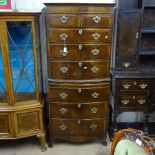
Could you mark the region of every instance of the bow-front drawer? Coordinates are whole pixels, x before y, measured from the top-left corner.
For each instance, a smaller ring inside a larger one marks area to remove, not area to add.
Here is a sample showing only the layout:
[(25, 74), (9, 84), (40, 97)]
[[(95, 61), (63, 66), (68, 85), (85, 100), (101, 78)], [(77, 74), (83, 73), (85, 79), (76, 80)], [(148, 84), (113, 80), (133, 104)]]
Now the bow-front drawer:
[(113, 19), (112, 15), (108, 14), (91, 14), (89, 15), (82, 15), (82, 27), (84, 28), (95, 27), (93, 28), (97, 27), (96, 28), (102, 27), (100, 28), (110, 28), (112, 27)]
[(118, 87), (122, 90), (149, 90), (150, 84), (150, 80), (146, 79), (126, 79), (124, 80), (118, 80), (117, 83)]
[(147, 105), (149, 102), (148, 103), (149, 99), (148, 101), (148, 95), (137, 95), (130, 94), (126, 95), (120, 95), (119, 98), (119, 104), (122, 108), (122, 106), (125, 107), (136, 107), (134, 108), (139, 107), (147, 107)]
[(81, 22), (80, 16), (75, 14), (48, 14), (46, 17), (47, 22), (48, 20), (47, 27), (50, 28), (58, 28), (62, 27), (60, 28), (74, 27), (74, 28), (82, 26), (81, 25), (80, 21)]
[(50, 127), (53, 132), (54, 133), (74, 135), (89, 135), (93, 134), (97, 135), (98, 134), (105, 133), (107, 131), (108, 119), (84, 119), (86, 120), (80, 119), (55, 119), (55, 118), (50, 120)]
[(48, 42), (51, 43), (111, 43), (112, 38), (112, 34), (111, 29), (71, 29), (73, 30), (65, 29), (48, 29)]
[(77, 45), (67, 44), (65, 45), (66, 49), (67, 50), (64, 50), (64, 46), (63, 44), (59, 45), (51, 44), (49, 46), (48, 57), (52, 59), (59, 60), (92, 60), (101, 59), (106, 60), (110, 59), (111, 47), (112, 46), (108, 44), (102, 45), (90, 44), (75, 44)]
[(48, 97), (49, 101), (56, 102), (68, 102), (72, 103), (73, 101), (74, 103), (81, 102), (79, 103), (86, 102), (93, 102), (108, 101), (109, 97), (109, 83), (91, 84), (79, 84), (81, 85), (74, 84), (66, 84), (60, 85), (62, 84), (57, 84), (49, 83)]
[(50, 105), (50, 117), (55, 118), (87, 118), (99, 118), (108, 117), (108, 112), (109, 112), (108, 108), (108, 104), (105, 100), (105, 102), (85, 103), (58, 103), (60, 102), (54, 103), (52, 102)]
[(49, 61), (48, 64), (48, 72), (49, 78), (63, 80), (83, 80), (100, 79), (109, 78), (110, 74), (109, 68), (110, 66), (109, 61), (76, 61), (72, 62), (56, 61)]

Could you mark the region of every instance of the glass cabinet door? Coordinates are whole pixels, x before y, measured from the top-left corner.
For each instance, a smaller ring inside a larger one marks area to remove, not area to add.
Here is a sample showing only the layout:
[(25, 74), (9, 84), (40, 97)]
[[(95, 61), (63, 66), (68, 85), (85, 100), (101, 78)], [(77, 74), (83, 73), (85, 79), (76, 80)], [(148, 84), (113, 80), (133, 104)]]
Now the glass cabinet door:
[(7, 99), (6, 84), (4, 75), (4, 71), (3, 60), (2, 53), (1, 42), (0, 43), (0, 104), (5, 103), (7, 103)]
[(18, 102), (30, 100), (35, 100), (36, 98), (36, 78), (35, 73), (34, 54), (33, 36), (32, 27), (32, 23), (29, 21), (10, 21), (12, 22), (7, 22), (8, 40), (9, 51), (10, 57), (10, 62), (12, 74), (12, 80), (14, 92), (15, 100), (15, 102)]

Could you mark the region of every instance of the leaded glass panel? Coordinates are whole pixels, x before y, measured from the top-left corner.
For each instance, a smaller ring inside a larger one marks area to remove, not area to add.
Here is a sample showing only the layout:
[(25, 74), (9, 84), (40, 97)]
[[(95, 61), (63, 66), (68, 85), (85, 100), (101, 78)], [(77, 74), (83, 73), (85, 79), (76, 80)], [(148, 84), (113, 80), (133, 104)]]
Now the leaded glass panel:
[(7, 22), (8, 32), (9, 47), (10, 57), (10, 61), (12, 73), (12, 77), (14, 90), (15, 94), (15, 99), (18, 103), (20, 101), (36, 99), (36, 86), (35, 71), (34, 60), (33, 41), (32, 26), (31, 22)]

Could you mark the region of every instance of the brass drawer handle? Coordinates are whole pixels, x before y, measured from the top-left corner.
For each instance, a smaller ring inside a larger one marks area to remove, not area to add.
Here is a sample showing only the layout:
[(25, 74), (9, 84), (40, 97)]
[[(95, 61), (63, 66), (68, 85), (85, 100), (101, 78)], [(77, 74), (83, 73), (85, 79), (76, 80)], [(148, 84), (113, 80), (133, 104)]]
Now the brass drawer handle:
[(81, 90), (83, 89), (79, 88), (77, 89), (78, 93), (81, 93), (83, 91)]
[(100, 34), (96, 33), (95, 32), (92, 36), (94, 39), (94, 40), (98, 41), (96, 40), (99, 40), (100, 36)]
[(81, 121), (79, 120), (76, 122), (79, 124), (81, 124)]
[(109, 36), (107, 35), (106, 34), (105, 39), (108, 39)]
[(99, 125), (93, 124), (89, 127), (93, 130), (97, 130), (96, 129), (98, 126)]
[(137, 102), (142, 105), (147, 102), (145, 101), (147, 100), (142, 99), (141, 99), (137, 101)]
[(126, 68), (130, 67), (131, 65), (132, 64), (128, 62), (124, 62), (126, 63), (123, 63), (123, 66)]
[(66, 47), (64, 47), (60, 52), (63, 57), (64, 55), (64, 57), (68, 55), (69, 52), (68, 51)]
[(62, 24), (68, 23), (67, 22), (69, 18), (68, 16), (61, 16), (59, 19)]
[(79, 50), (81, 51), (83, 47), (82, 44), (79, 44)]
[(99, 51), (100, 52), (98, 49), (94, 49), (90, 52), (95, 56), (99, 55)]
[(131, 85), (130, 84), (126, 84), (122, 86), (126, 89), (129, 89)]
[(92, 92), (92, 97), (95, 99), (99, 97), (99, 93), (95, 92), (93, 94)]
[(78, 106), (79, 109), (83, 106), (79, 103)]
[(101, 19), (102, 18), (98, 16), (94, 16), (93, 18), (92, 16), (92, 21), (97, 24), (100, 23)]
[(68, 72), (68, 68), (67, 67), (64, 67), (60, 68), (61, 73), (65, 73), (64, 74)]
[(91, 112), (94, 114), (96, 114), (98, 110), (98, 108), (94, 107), (92, 109), (91, 107)]
[(92, 67), (91, 70), (93, 73), (97, 73), (99, 69), (98, 67)]
[(62, 125), (58, 128), (60, 128), (60, 130), (64, 131), (68, 128), (67, 127), (66, 125)]
[(139, 37), (139, 32), (137, 32), (136, 35), (136, 39), (140, 38)]
[(82, 35), (83, 31), (82, 29), (79, 29), (79, 35)]
[(63, 108), (59, 110), (61, 114), (65, 114), (68, 110), (65, 108)]
[(68, 37), (68, 34), (64, 33), (60, 34), (60, 36), (61, 40), (66, 41)]
[(126, 105), (131, 101), (127, 100), (122, 100), (122, 102), (125, 106)]
[(62, 98), (60, 99), (64, 99), (63, 100), (67, 98), (68, 95), (67, 94), (63, 92), (63, 94), (62, 92), (59, 96)]
[(146, 84), (142, 84), (140, 85), (139, 85), (141, 89), (144, 89), (149, 86)]
[(80, 67), (82, 67), (83, 63), (81, 62), (79, 62), (78, 65)]

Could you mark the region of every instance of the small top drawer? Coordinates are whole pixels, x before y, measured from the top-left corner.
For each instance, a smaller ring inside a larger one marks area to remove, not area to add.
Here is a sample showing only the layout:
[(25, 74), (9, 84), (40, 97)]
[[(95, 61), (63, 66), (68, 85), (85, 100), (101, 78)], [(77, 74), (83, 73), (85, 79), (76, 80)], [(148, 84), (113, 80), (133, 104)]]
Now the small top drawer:
[(53, 4), (45, 4), (46, 6), (46, 13), (114, 13), (114, 5), (110, 6), (98, 4), (99, 5), (95, 4), (94, 6), (94, 4), (90, 5), (84, 4), (78, 5), (80, 4), (75, 5), (77, 4), (55, 4), (57, 5)]
[(126, 79), (124, 80), (120, 80), (118, 81), (119, 89), (124, 90), (148, 90), (150, 85), (150, 80), (140, 79)]
[(48, 14), (46, 15), (47, 27), (50, 28), (56, 28), (63, 27), (61, 28), (70, 27), (80, 27), (81, 25), (80, 20), (80, 16), (75, 14), (66, 14), (68, 15), (64, 14)]
[(108, 28), (112, 27), (113, 19), (112, 15), (104, 14), (92, 14), (88, 15), (82, 15), (82, 27), (95, 27), (100, 28), (98, 27), (104, 28)]

